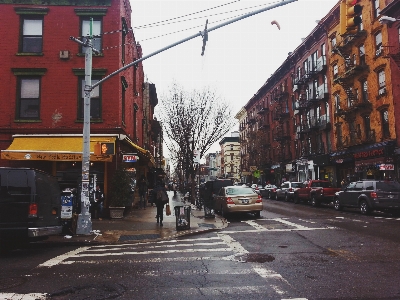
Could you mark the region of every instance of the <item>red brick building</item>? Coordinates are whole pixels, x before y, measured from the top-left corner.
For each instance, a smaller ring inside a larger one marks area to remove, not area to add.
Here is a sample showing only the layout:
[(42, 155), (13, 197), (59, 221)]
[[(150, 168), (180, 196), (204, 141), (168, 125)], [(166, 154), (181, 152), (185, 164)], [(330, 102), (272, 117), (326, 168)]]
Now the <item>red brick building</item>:
[[(5, 43), (1, 48), (0, 97), (1, 110), (0, 127), (0, 147), (1, 153), (0, 166), (20, 166), (38, 168), (57, 176), (62, 187), (73, 187), (81, 174), (84, 84), (85, 66), (84, 47), (69, 38), (76, 37), (83, 41), (89, 33), (92, 18), (93, 46), (100, 52), (93, 55), (92, 74), (92, 84), (142, 56), (141, 46), (136, 42), (131, 27), (131, 8), (129, 0), (46, 1), (44, 5), (36, 5), (34, 1), (22, 0), (15, 4), (5, 0), (0, 0), (0, 33)], [(153, 120), (154, 108), (157, 104), (157, 95), (154, 85), (144, 84), (144, 76), (142, 63), (125, 70), (93, 89), (91, 96), (91, 143), (91, 174), (96, 174), (107, 195), (107, 185), (114, 170), (121, 165), (135, 169), (140, 175), (148, 172), (151, 167), (155, 167), (154, 154), (158, 152), (160, 132), (152, 132), (152, 126), (162, 130), (157, 121)], [(94, 156), (94, 147), (99, 142), (111, 143), (110, 154)], [(123, 154), (135, 153), (139, 157), (137, 162), (123, 163)]]

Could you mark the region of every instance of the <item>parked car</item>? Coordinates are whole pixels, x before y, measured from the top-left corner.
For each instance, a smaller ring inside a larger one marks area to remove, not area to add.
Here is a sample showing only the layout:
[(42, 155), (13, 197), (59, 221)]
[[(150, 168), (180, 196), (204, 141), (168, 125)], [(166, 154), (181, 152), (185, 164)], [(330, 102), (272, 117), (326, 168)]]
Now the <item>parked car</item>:
[(276, 198), (277, 200), (282, 199), (286, 200), (284, 201), (289, 201), (290, 199), (294, 199), (294, 195), (297, 189), (303, 187), (303, 183), (301, 182), (296, 182), (286, 181), (281, 184), (280, 189), (279, 187), (276, 191)]
[(334, 199), (334, 207), (336, 210), (340, 210), (344, 207), (354, 207), (359, 208), (362, 214), (368, 214), (373, 210), (386, 211), (399, 216), (400, 210), (400, 184), (396, 181), (366, 180), (352, 182), (341, 191), (337, 192)]
[(308, 202), (313, 206), (317, 206), (321, 203), (329, 203), (333, 201), (336, 192), (340, 191), (342, 189), (333, 187), (330, 181), (324, 180), (310, 180), (304, 182), (302, 187), (298, 188), (295, 192), (294, 197), (294, 203), (298, 203), (301, 200)]
[(252, 183), (251, 188), (254, 189), (257, 194), (260, 194), (260, 189), (261, 189), (263, 188), (261, 184), (253, 184)]
[(233, 186), (233, 181), (230, 179), (214, 179), (216, 180), (211, 180), (206, 182), (204, 186), (204, 190), (202, 190), (201, 196), (204, 203), (206, 207), (211, 209), (214, 206), (215, 198), (218, 193), (222, 187), (231, 186)]
[(0, 168), (0, 250), (6, 250), (13, 247), (22, 245), (32, 240), (62, 233), (61, 212), (61, 191), (57, 179), (48, 174), (37, 170), (25, 168), (9, 168)]
[(264, 197), (268, 199), (276, 199), (276, 193), (277, 187), (276, 185), (268, 184), (264, 186), (264, 187), (259, 190), (262, 197)]
[(221, 188), (219, 192), (215, 198), (215, 204), (214, 209), (216, 212), (220, 212), (222, 216), (226, 217), (229, 213), (247, 212), (254, 213), (255, 217), (260, 217), (260, 212), (262, 211), (263, 207), (261, 195), (257, 194), (252, 188), (239, 186), (227, 186)]

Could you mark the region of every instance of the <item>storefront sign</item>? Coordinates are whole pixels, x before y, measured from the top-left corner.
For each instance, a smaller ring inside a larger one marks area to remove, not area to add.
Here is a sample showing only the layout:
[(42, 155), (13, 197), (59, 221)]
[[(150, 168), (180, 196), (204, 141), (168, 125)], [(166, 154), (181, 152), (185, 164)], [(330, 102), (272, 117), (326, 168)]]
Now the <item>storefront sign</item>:
[(123, 155), (123, 159), (122, 157), (123, 162), (135, 162), (139, 160), (139, 157), (137, 155), (131, 154), (127, 154)]
[(377, 149), (365, 151), (358, 152), (354, 153), (354, 158), (357, 159), (361, 159), (372, 158), (377, 157), (384, 156), (384, 148), (381, 148)]
[(380, 164), (379, 166), (379, 170), (394, 170), (394, 165), (392, 164)]

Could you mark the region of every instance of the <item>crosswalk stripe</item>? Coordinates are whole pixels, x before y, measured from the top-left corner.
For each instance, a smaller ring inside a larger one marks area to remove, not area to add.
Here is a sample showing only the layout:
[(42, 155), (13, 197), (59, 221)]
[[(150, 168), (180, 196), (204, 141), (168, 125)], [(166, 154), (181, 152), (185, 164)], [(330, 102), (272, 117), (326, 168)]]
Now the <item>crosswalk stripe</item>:
[[(147, 246), (146, 248), (148, 249), (165, 248), (189, 247), (204, 246), (209, 246), (225, 244), (224, 242), (215, 242), (211, 243), (187, 243), (168, 245)], [(111, 248), (106, 248), (108, 249), (100, 248), (94, 248), (87, 250), (91, 252), (104, 251), (110, 251), (121, 250), (121, 247), (115, 247)], [(124, 249), (141, 249), (135, 244), (130, 244), (128, 248), (128, 246), (124, 247)]]
[(110, 252), (104, 253), (85, 253), (73, 255), (69, 256), (71, 257), (91, 257), (112, 256), (133, 255), (138, 255), (159, 254), (179, 253), (196, 252), (214, 252), (231, 251), (231, 249), (229, 248), (209, 248), (199, 249), (192, 248), (188, 249), (177, 249), (171, 250), (149, 251), (144, 251), (140, 252), (136, 251), (128, 251), (109, 253)]
[(0, 293), (0, 299), (3, 300), (43, 300), (47, 298), (47, 294), (39, 293), (22, 294), (12, 293)]

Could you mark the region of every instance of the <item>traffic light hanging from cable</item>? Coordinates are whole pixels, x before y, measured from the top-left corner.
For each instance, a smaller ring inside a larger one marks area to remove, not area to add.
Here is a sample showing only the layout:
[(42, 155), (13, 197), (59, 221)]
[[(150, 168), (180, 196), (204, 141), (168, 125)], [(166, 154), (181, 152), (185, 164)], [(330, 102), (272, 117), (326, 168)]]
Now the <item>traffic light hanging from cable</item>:
[(357, 3), (361, 0), (342, 0), (340, 7), (340, 34), (342, 35), (356, 33), (358, 25), (362, 24), (362, 19), (360, 15), (362, 11), (362, 6)]

